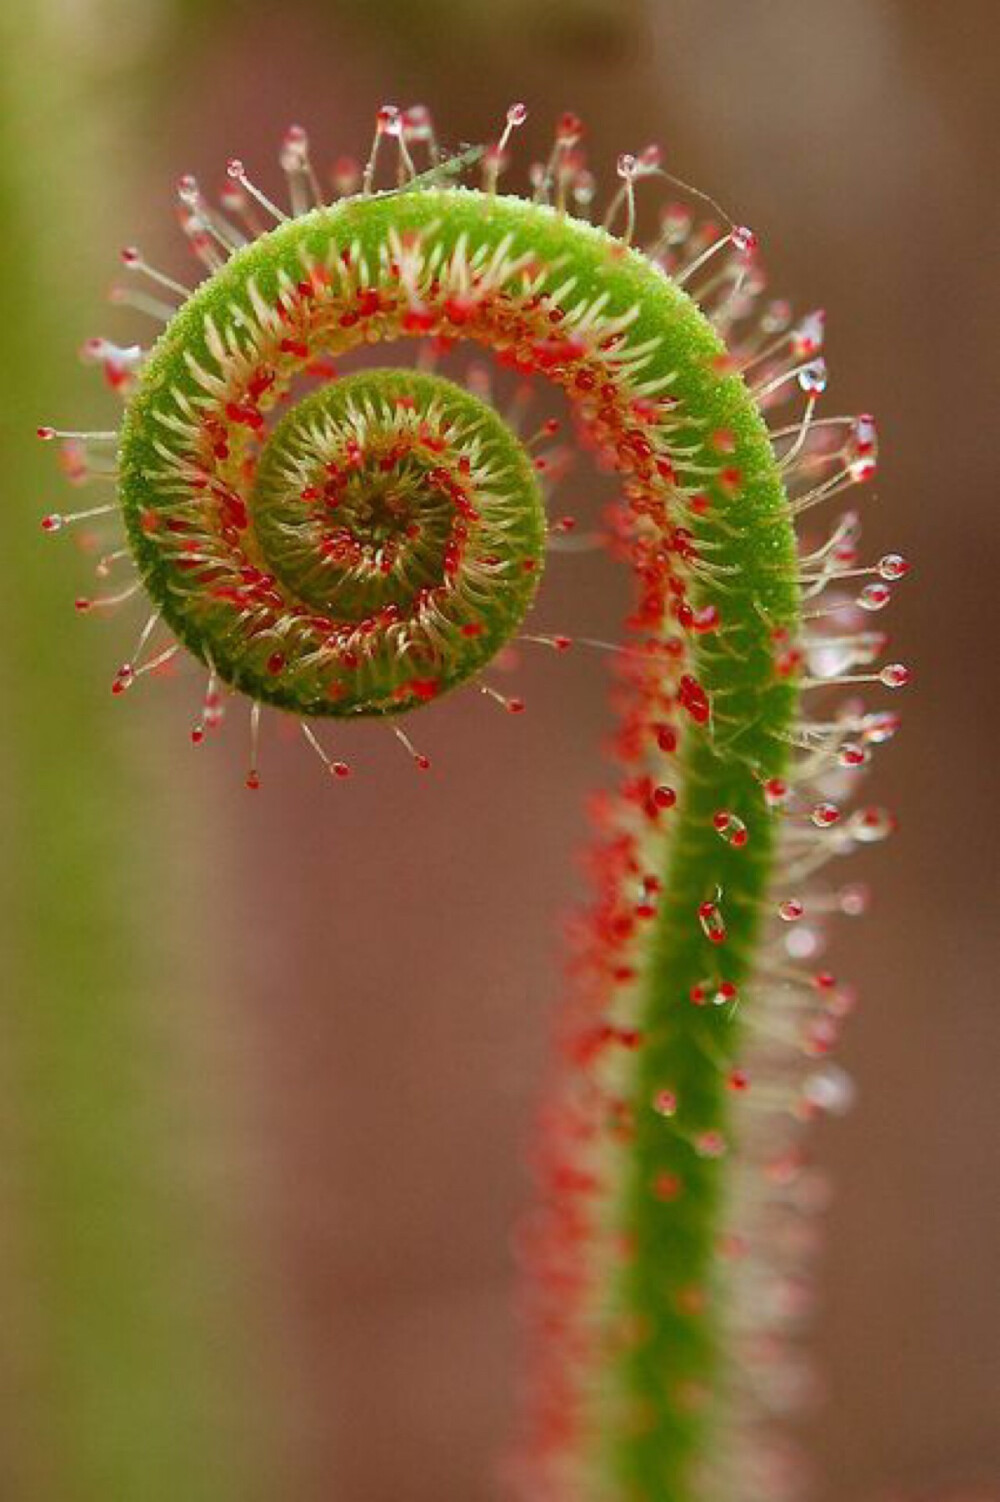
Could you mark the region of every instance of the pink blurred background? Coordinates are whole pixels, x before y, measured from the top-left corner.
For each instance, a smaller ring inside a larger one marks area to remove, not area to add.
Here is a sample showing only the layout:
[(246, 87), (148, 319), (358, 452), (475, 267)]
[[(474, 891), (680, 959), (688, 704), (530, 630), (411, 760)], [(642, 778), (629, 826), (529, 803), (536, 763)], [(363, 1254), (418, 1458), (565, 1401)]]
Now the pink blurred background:
[[(529, 103), (522, 160), (542, 151), (555, 115), (571, 106), (586, 117), (592, 160), (607, 178), (619, 151), (660, 141), (672, 170), (712, 192), (758, 232), (775, 291), (828, 312), (831, 410), (877, 412), (885, 459), (865, 516), (866, 552), (899, 547), (914, 565), (889, 618), (894, 653), (914, 667), (902, 735), (877, 764), (872, 791), (899, 813), (898, 838), (863, 859), (875, 910), (836, 947), (835, 968), (856, 978), (863, 999), (841, 1055), (860, 1085), (856, 1111), (819, 1134), (818, 1151), (837, 1181), (817, 1342), (828, 1399), (807, 1424), (824, 1502), (918, 1502), (1000, 1479), (997, 1287), (995, 909), (993, 596), (986, 563), (995, 542), (995, 176), (990, 179), (1000, 8), (973, 0), (699, 0), (491, 0), (491, 4), (227, 3), (170, 20), (167, 7), (148, 8), (159, 76), (124, 69), (134, 122), (113, 153), (132, 190), (109, 210), (108, 250), (135, 238), (175, 271), (184, 267), (168, 204), (180, 170), (212, 183), (235, 152), (276, 192), (275, 144), (290, 120), (307, 125), (321, 155), (364, 151), (379, 102), (427, 100), (447, 142), (488, 139), (511, 99)], [(474, 695), (424, 711), (414, 732), (435, 763), (422, 779), (379, 727), (351, 732), (352, 783), (330, 789), (299, 746), (268, 730), (260, 797), (245, 794), (236, 731), (193, 766), (184, 751), (191, 682), (113, 708), (139, 759), (140, 797), (159, 804), (158, 946), (184, 943), (196, 982), (159, 1021), (174, 1053), (186, 1213), (211, 1219), (254, 1315), (244, 1361), (250, 1400), (217, 1418), (239, 1442), (266, 1429), (279, 1495), (288, 1502), (485, 1502), (496, 1495), (493, 1462), (511, 1422), (515, 1378), (510, 1227), (527, 1189), (521, 1164), (560, 970), (559, 924), (582, 891), (577, 862), (584, 797), (602, 781), (607, 681), (601, 660), (525, 653), (515, 679), (530, 712), (511, 720)], [(601, 635), (616, 630), (625, 586), (606, 562), (567, 554), (553, 560), (539, 626)], [(96, 663), (119, 648), (88, 644), (75, 659), (103, 685)]]

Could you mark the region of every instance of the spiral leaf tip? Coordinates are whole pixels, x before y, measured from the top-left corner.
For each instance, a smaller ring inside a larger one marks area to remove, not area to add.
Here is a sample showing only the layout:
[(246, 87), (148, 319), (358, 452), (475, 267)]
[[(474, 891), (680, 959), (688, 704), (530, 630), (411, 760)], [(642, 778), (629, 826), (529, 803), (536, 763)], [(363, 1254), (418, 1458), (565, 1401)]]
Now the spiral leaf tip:
[(261, 380), (250, 382), (257, 398), (225, 401), (232, 428), (208, 427), (215, 468), (192, 473), (188, 455), (161, 441), (150, 448), (146, 437), (160, 410), (149, 400), (123, 439), (120, 463), (124, 512), (146, 580), (167, 622), (223, 679), (252, 698), (306, 716), (386, 715), (413, 709), (477, 674), (518, 628), (537, 591), (544, 557), (545, 512), (539, 487), (526, 453), (490, 406), (438, 375), (404, 371), (367, 371), (323, 386), (298, 402), (269, 432), (265, 445), (256, 453), (266, 410)]

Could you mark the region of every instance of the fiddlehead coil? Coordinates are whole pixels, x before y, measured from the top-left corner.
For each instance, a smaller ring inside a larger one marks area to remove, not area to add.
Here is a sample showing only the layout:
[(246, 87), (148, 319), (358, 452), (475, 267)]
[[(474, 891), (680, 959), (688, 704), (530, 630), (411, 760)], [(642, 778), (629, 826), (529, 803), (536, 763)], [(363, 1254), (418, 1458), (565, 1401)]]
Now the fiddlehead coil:
[[(352, 352), (417, 340), (427, 355), (465, 339), (525, 378), (544, 377), (563, 392), (580, 445), (621, 478), (622, 504), (609, 525), (608, 546), (632, 565), (637, 594), (618, 662), (625, 702), (617, 747), (624, 778), (599, 807), (593, 903), (580, 926), (571, 998), (559, 1021), (555, 1077), (536, 1146), (540, 1210), (524, 1227), (530, 1366), (522, 1492), (544, 1502), (676, 1502), (698, 1495), (772, 1501), (791, 1493), (790, 1467), (759, 1434), (789, 1388), (787, 1352), (758, 1293), (788, 1283), (783, 1211), (807, 1196), (795, 1130), (805, 1118), (844, 1103), (844, 1078), (817, 1063), (847, 1006), (844, 990), (807, 962), (818, 946), (813, 917), (863, 905), (856, 891), (815, 885), (825, 862), (889, 831), (882, 810), (844, 811), (849, 782), (897, 722), (852, 700), (813, 719), (801, 713), (802, 694), (838, 683), (904, 683), (900, 664), (873, 669), (884, 640), (862, 626), (907, 568), (897, 554), (860, 568), (852, 512), (824, 540), (797, 541), (794, 519), (874, 472), (873, 420), (815, 416), (826, 381), (821, 313), (793, 323), (786, 304), (757, 302), (764, 286), (750, 230), (695, 223), (689, 209), (668, 204), (646, 249), (636, 248), (636, 184), (665, 178), (656, 149), (619, 159), (619, 186), (602, 227), (586, 221), (594, 195), (575, 117), (563, 117), (530, 201), (496, 193), (522, 106), (512, 106), (501, 140), (482, 154), (482, 190), (451, 186), (425, 111), (382, 110), (365, 175), (340, 166), (341, 201), (323, 202), (302, 131), (289, 132), (283, 155), (294, 215), (287, 219), (233, 163), (222, 212), (209, 206), (191, 178), (180, 189), (189, 241), (211, 274), (175, 312), (158, 295), (185, 291), (130, 250), (125, 263), (157, 286), (129, 299), (168, 323), (151, 352), (93, 341), (87, 350), (127, 399), (121, 434), (62, 435), (72, 477), (117, 484), (138, 583), (93, 605), (112, 604), (143, 587), (155, 606), (114, 686), (118, 692), (177, 651), (152, 645), (162, 622), (210, 671), (199, 741), (221, 711), (220, 684), (249, 696), (254, 737), (262, 704), (297, 715), (312, 747), (341, 775), (311, 727), (321, 719), (403, 715), (482, 673), (533, 606), (547, 532), (536, 459), (484, 401), (426, 369), (338, 370)], [(388, 136), (399, 150), (399, 187), (373, 193), (378, 150)], [(794, 422), (768, 427), (768, 416), (793, 396), (804, 404)], [(429, 172), (416, 175), (415, 150), (428, 152)]]
[[(222, 679), (257, 700), (310, 716), (400, 713), (475, 675), (519, 626), (538, 586), (544, 553), (545, 512), (530, 460), (491, 408), (441, 377), (414, 372), (369, 371), (326, 386), (301, 400), (259, 445), (265, 413), (296, 368), (287, 361), (261, 369), (275, 354), (256, 345), (248, 384), (226, 393), (226, 428), (217, 408), (203, 419), (195, 450), (159, 438), (159, 394), (136, 399), (120, 448), (123, 505), (133, 547), (168, 624)], [(165, 359), (164, 385), (176, 393)], [(172, 357), (178, 367), (187, 345)]]

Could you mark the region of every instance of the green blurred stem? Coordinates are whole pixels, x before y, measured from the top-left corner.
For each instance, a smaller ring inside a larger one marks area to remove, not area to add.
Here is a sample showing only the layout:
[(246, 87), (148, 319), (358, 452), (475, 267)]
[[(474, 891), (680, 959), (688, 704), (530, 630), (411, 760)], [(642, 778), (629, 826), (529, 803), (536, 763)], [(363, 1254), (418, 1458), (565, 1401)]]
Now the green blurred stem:
[(86, 425), (89, 392), (92, 418), (105, 425), (108, 397), (81, 381), (72, 353), (85, 333), (79, 290), (107, 285), (107, 219), (114, 219), (123, 188), (120, 150), (125, 72), (115, 73), (113, 15), (44, 4), (4, 6), (0, 21), (0, 416), (3, 426), (5, 507), (0, 589), (8, 620), (0, 668), (5, 721), (0, 800), (4, 854), (0, 917), (4, 957), (2, 1298), (14, 1336), (0, 1352), (0, 1381), (5, 1387), (0, 1493), (29, 1502), (246, 1502), (260, 1458), (221, 1423), (220, 1413), (238, 1407), (236, 1301), (176, 1140), (196, 1136), (199, 1091), (173, 1073), (183, 1061), (168, 1035), (187, 1015), (170, 1004), (194, 983), (184, 944), (158, 972), (157, 911), (168, 847), (151, 812), (151, 778), (127, 751), (106, 690), (107, 637), (91, 648), (74, 624), (71, 601), (79, 586), (79, 554), (42, 537), (37, 518), (65, 502), (51, 452), (33, 439), (40, 420)]

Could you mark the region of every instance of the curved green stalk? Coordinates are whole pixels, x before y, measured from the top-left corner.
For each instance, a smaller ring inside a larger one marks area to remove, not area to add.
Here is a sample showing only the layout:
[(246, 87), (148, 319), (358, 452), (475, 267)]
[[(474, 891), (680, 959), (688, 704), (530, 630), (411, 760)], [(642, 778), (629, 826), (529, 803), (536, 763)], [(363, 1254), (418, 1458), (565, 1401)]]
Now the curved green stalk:
[[(651, 256), (632, 247), (635, 181), (658, 170), (655, 151), (619, 162), (623, 239), (564, 212), (580, 122), (564, 116), (541, 198), (558, 182), (555, 206), (495, 194), (505, 144), (525, 110), (512, 105), (503, 142), (483, 156), (485, 192), (438, 186), (444, 166), (398, 190), (307, 207), (317, 188), (303, 131), (289, 131), (283, 155), (295, 216), (286, 220), (232, 163), (237, 213), (263, 207), (280, 222), (248, 243), (208, 209), (191, 179), (180, 189), (191, 245), (212, 270), (144, 357), (110, 347), (104, 362), (128, 398), (122, 434), (93, 434), (89, 448), (116, 443), (124, 518), (140, 580), (155, 606), (140, 647), (165, 623), (210, 674), (199, 738), (217, 720), (224, 688), (250, 698), (250, 788), (258, 788), (257, 739), (262, 705), (293, 715), (330, 772), (347, 775), (316, 733), (363, 715), (383, 715), (425, 769), (401, 725), (414, 710), (466, 680), (516, 710), (481, 674), (518, 629), (538, 582), (544, 533), (531, 466), (514, 438), (478, 401), (436, 376), (364, 371), (304, 399), (274, 428), (270, 413), (303, 379), (338, 380), (330, 358), (403, 338), (480, 344), (525, 376), (545, 376), (564, 392), (580, 439), (622, 478), (612, 545), (633, 564), (637, 599), (621, 661), (630, 683), (620, 740), (627, 776), (604, 810), (596, 902), (560, 1042), (565, 1066), (537, 1150), (543, 1212), (529, 1271), (533, 1323), (526, 1496), (570, 1502), (682, 1502), (730, 1487), (742, 1444), (721, 1425), (734, 1361), (716, 1261), (742, 1141), (755, 1136), (731, 1109), (754, 1046), (814, 1055), (830, 1030), (801, 1047), (787, 998), (832, 988), (778, 956), (780, 990), (768, 1001), (762, 920), (772, 910), (779, 805), (798, 830), (794, 872), (810, 876), (833, 852), (821, 834), (841, 817), (828, 801), (803, 810), (802, 796), (863, 763), (892, 718), (845, 712), (828, 724), (798, 725), (798, 688), (815, 652), (832, 651), (845, 681), (905, 682), (904, 668), (850, 675), (878, 649), (866, 633), (809, 634), (799, 613), (802, 578), (817, 598), (828, 583), (855, 576), (851, 518), (806, 562), (798, 558), (792, 515), (872, 473), (875, 429), (870, 417), (810, 424), (823, 383), (820, 314), (793, 330), (776, 304), (741, 344), (736, 327), (752, 307), (754, 236), (740, 228), (693, 246), (676, 279), (668, 274), (691, 225), (673, 209)], [(835, 1076), (801, 1077), (781, 1058), (769, 1110), (794, 1117), (843, 1094)], [(433, 140), (426, 111), (407, 117), (382, 109), (365, 183), (370, 186), (382, 137), (398, 138), (402, 176), (414, 170), (404, 142)], [(758, 403), (803, 390), (807, 409), (799, 423), (770, 434)], [(884, 833), (878, 810), (855, 813), (837, 851)], [(682, 287), (710, 263), (705, 313)], [(885, 584), (868, 585), (858, 601), (866, 611), (885, 604)], [(870, 572), (898, 579), (906, 565), (892, 554)], [(755, 987), (756, 1035), (740, 1004), (749, 982)], [(118, 692), (152, 665), (135, 662), (119, 670)], [(787, 811), (786, 767), (798, 788)], [(533, 635), (562, 651), (570, 639)]]

